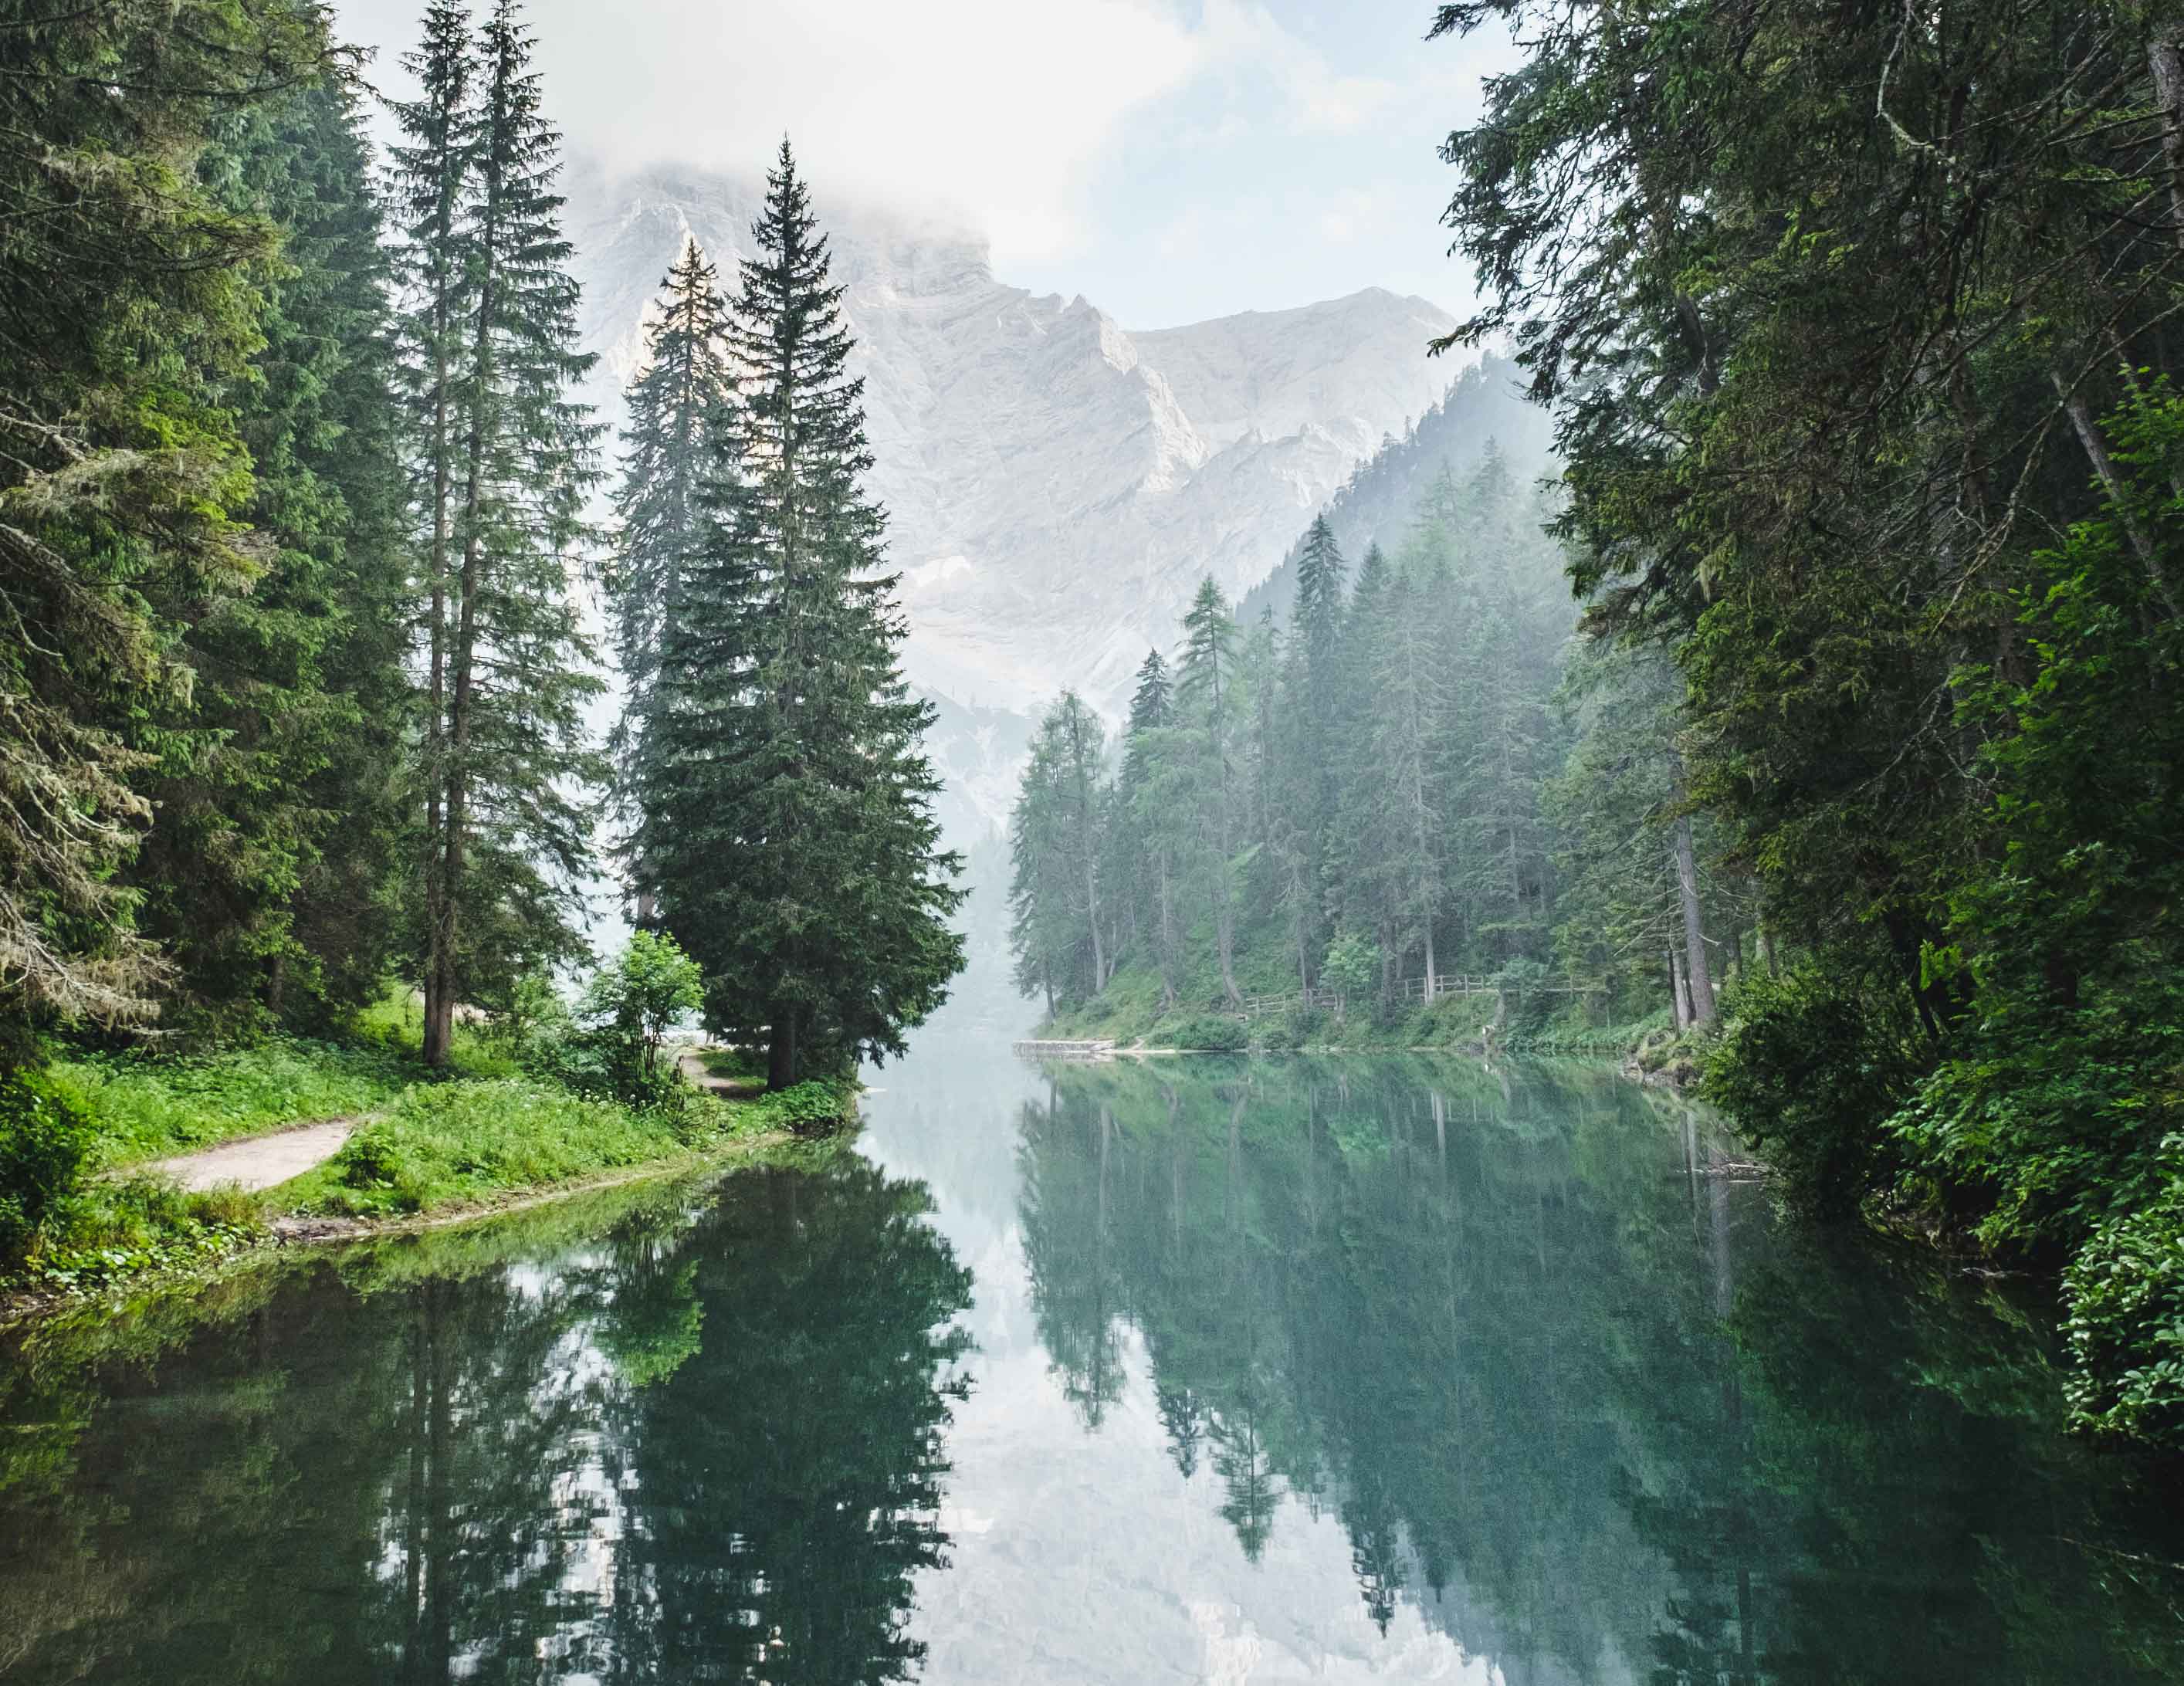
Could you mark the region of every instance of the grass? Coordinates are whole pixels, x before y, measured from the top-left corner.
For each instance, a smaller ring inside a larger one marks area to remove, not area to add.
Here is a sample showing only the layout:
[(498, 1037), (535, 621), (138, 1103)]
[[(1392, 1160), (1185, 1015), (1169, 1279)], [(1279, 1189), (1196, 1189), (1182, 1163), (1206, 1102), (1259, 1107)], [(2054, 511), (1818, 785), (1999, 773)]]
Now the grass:
[[(396, 988), (357, 1015), (352, 1030), (356, 1041), (415, 1062), (422, 1046), (422, 1004), (413, 991)], [(466, 1077), (508, 1077), (518, 1075), (519, 1067), (512, 1052), (498, 1039), (488, 1036), (476, 1026), (458, 1018), (454, 1025), (449, 1049), (449, 1070), (454, 1076)]]
[(555, 1086), (517, 1077), (410, 1088), (383, 1116), (357, 1131), (331, 1160), (276, 1191), (289, 1210), (363, 1217), (412, 1214), (450, 1205), (480, 1201), (512, 1190), (548, 1188), (683, 1155), (691, 1147), (682, 1116), (660, 1109), (639, 1113), (610, 1102), (583, 1100)]
[[(406, 994), (394, 993), (364, 1015), (348, 1044), (278, 1037), (209, 1054), (105, 1054), (57, 1047), (41, 1076), (53, 1094), (84, 1118), (81, 1166), (21, 1246), (0, 1259), (0, 1290), (64, 1294), (194, 1269), (266, 1240), (270, 1219), (293, 1212), (388, 1220), (609, 1179), (621, 1172), (697, 1165), (761, 1141), (770, 1157), (797, 1158), (855, 1116), (855, 1083), (817, 1081), (777, 1093), (721, 1099), (685, 1089), (664, 1105), (639, 1108), (580, 1097), (556, 1083), (519, 1073), (511, 1054), (469, 1026), (458, 1026), (450, 1079), (429, 1082), (416, 1060), (419, 1011)], [(251, 1195), (231, 1188), (188, 1194), (158, 1177), (128, 1171), (142, 1162), (316, 1120), (373, 1114), (332, 1160), (280, 1188)], [(712, 1071), (757, 1088), (764, 1077), (749, 1055), (727, 1052), (708, 1059)]]
[(582, 1099), (550, 1083), (508, 1077), (411, 1088), (383, 1116), (356, 1132), (332, 1159), (268, 1196), (292, 1211), (365, 1218), (404, 1216), (593, 1180), (618, 1171), (665, 1166), (715, 1154), (736, 1143), (783, 1135), (807, 1135), (839, 1124), (854, 1109), (854, 1086), (813, 1081), (747, 1102), (731, 1103), (693, 1096), (681, 1107), (636, 1110), (610, 1102)]
[(101, 1167), (125, 1166), (303, 1122), (359, 1114), (388, 1105), (417, 1076), (415, 1067), (384, 1049), (358, 1049), (290, 1038), (276, 1038), (200, 1057), (166, 1058), (145, 1054), (77, 1054), (53, 1060), (47, 1071), (54, 1091), (94, 1121), (99, 1139), (93, 1158)]

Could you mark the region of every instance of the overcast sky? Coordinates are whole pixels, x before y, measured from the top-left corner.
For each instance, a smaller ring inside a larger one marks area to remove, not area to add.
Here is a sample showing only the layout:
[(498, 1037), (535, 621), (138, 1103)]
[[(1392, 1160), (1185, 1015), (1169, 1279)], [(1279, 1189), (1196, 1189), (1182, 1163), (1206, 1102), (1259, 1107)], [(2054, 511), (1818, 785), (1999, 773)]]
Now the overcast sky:
[[(1084, 295), (1128, 327), (1161, 327), (1243, 309), (1281, 308), (1379, 285), (1462, 310), (1471, 291), (1436, 222), (1453, 177), (1435, 151), (1443, 135), (1478, 111), (1480, 74), (1512, 60), (1505, 42), (1424, 42), (1432, 7), (1418, 0), (530, 0), (550, 109), (574, 146), (632, 166), (667, 159), (746, 171), (761, 166), (784, 131), (822, 191), (953, 212), (991, 238), (998, 277), (1037, 291)], [(348, 38), (378, 50), (372, 79), (387, 92), (406, 92), (398, 59), (412, 42), (420, 0), (336, 0)]]

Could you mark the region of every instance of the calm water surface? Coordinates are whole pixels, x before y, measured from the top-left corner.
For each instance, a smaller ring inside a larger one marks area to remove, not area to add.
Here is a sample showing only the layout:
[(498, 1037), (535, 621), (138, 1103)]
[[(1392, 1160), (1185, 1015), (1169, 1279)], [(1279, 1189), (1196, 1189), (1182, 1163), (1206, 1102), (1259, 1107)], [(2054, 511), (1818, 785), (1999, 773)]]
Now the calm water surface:
[(292, 1261), (134, 1316), (0, 1350), (0, 1677), (10, 1682), (1162, 1682), (1387, 1678), (1508, 1683), (2146, 1683), (2184, 1679), (2184, 1546), (2165, 1491), (2059, 1437), (2055, 1356), (2037, 1304), (1777, 1221), (1761, 1188), (1707, 1174), (1722, 1144), (1678, 1103), (1583, 1070), (1384, 1061), (1190, 1061), (1039, 1071), (974, 1041), (932, 1043), (878, 1078), (861, 1154), (831, 1170), (610, 1193), (492, 1226)]

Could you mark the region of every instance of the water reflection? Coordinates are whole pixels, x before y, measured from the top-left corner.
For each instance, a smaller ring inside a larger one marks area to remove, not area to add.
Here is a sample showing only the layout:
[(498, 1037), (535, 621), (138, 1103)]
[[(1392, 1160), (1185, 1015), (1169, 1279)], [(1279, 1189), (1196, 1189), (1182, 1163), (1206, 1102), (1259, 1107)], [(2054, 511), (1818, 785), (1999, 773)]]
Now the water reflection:
[(2123, 1686), (2184, 1678), (2184, 1551), (2163, 1494), (2057, 1433), (2057, 1383), (2043, 1319), (2001, 1291), (1774, 1220), (1763, 1187), (1718, 1175), (1723, 1147), (1697, 1114), (1596, 1073), (1405, 1061), (1181, 1061), (1033, 1071), (989, 1045), (936, 1049), (880, 1077), (861, 1153), (829, 1171), (738, 1176), (713, 1188), (626, 1189), (486, 1227), (286, 1264), (0, 1355), (0, 1677), (20, 1682), (444, 1682), (1101, 1683), (1419, 1678), (1516, 1686), (1964, 1681)]
[(1346, 1534), (1357, 1600), (1382, 1633), (1405, 1604), (1511, 1681), (2175, 1680), (2182, 1665), (2174, 1533), (2113, 1466), (2096, 1465), (2055, 1435), (2057, 1382), (2038, 1327), (2008, 1300), (1774, 1223), (1762, 1189), (1719, 1176), (1720, 1144), (1688, 1110), (1635, 1088), (1583, 1074), (1298, 1060), (1062, 1068), (1022, 1111), (1022, 1226), (1039, 1331), (1062, 1390), (1091, 1433), (1121, 1393), (1124, 1333), (1140, 1338), (1172, 1459), (1186, 1477), (1206, 1466), (1241, 1550), (1256, 1561), (1277, 1529), (1331, 1511)]
[(908, 1678), (922, 1653), (909, 1630), (911, 1576), (942, 1563), (943, 1427), (964, 1390), (956, 1317), (970, 1281), (926, 1221), (926, 1191), (856, 1163), (823, 1174), (771, 1173), (733, 1178), (714, 1199), (669, 1192), (577, 1205), (538, 1223), (405, 1243), (231, 1283), (214, 1303), (38, 1339), (0, 1377), (0, 1669), (11, 1680), (209, 1681), (687, 1680), (872, 1682)]

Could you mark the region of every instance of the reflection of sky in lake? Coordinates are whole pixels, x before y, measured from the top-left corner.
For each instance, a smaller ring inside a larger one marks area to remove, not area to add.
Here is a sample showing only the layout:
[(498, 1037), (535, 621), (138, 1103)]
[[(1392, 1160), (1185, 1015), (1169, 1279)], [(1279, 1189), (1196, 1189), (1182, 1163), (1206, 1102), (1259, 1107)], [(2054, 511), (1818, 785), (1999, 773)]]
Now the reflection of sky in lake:
[(1186, 1481), (1170, 1457), (1141, 1341), (1125, 1337), (1123, 1395), (1089, 1433), (1067, 1398), (1038, 1333), (1017, 1210), (1019, 1114), (1025, 1101), (1044, 1101), (1048, 1088), (1037, 1070), (984, 1043), (921, 1048), (906, 1062), (873, 1074), (861, 1148), (889, 1172), (927, 1182), (937, 1202), (933, 1221), (974, 1273), (972, 1398), (956, 1409), (944, 1528), (953, 1539), (950, 1567), (920, 1576), (913, 1632), (932, 1646), (929, 1678), (936, 1682), (1347, 1680), (1382, 1678), (1483, 1682), (1500, 1678), (1405, 1605), (1382, 1636), (1358, 1595), (1348, 1537), (1337, 1518), (1291, 1494), (1283, 1500), (1263, 1556), (1252, 1564), (1220, 1512), (1222, 1489), (1208, 1466)]
[(1763, 1187), (1714, 1176), (1727, 1144), (1691, 1108), (1591, 1070), (1405, 1060), (1128, 1062), (1042, 1075), (994, 1041), (935, 1035), (874, 1077), (859, 1149), (822, 1170), (623, 1187), (488, 1223), (287, 1260), (0, 1353), (0, 1678), (30, 1682), (505, 1682), (1088, 1683), (1426, 1679), (1502, 1686), (2006, 1681), (2036, 1686), (2146, 1686), (2184, 1677), (2176, 1527), (2154, 1487), (2056, 1434), (2059, 1378), (2036, 1305), (1935, 1265), (1774, 1219)]

